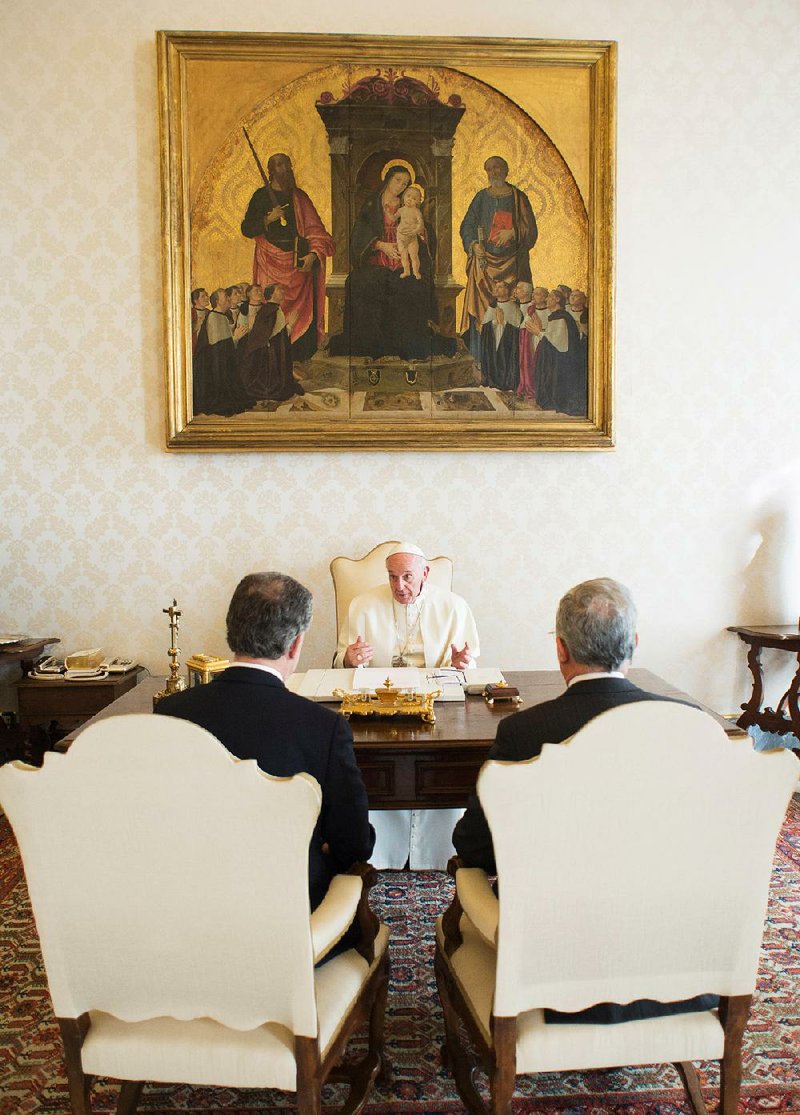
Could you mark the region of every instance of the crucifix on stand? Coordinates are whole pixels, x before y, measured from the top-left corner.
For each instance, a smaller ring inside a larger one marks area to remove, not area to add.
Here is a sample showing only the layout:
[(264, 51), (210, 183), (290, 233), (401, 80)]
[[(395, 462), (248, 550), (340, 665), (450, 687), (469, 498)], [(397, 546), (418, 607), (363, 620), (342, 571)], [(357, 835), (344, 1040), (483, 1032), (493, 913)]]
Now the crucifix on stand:
[(169, 695), (186, 689), (186, 681), (179, 676), (179, 669), (178, 658), (180, 651), (175, 640), (179, 629), (179, 620), (182, 614), (177, 606), (177, 602), (174, 597), (172, 604), (167, 608), (162, 609), (163, 613), (169, 616), (170, 640), (170, 646), (168, 652), (170, 659), (170, 675), (166, 681), (165, 688), (154, 695), (153, 700), (154, 708), (160, 700)]

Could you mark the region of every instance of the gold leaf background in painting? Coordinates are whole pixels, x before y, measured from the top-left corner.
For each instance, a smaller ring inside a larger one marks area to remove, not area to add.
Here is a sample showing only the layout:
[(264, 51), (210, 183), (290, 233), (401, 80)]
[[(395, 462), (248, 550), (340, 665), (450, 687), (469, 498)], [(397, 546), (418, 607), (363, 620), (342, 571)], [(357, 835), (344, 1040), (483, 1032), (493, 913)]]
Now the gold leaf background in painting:
[[(539, 239), (530, 259), (535, 284), (551, 287), (561, 282), (586, 290), (588, 271), (588, 225), (586, 207), (571, 171), (554, 143), (526, 113), (496, 89), (453, 69), (403, 67), (403, 72), (428, 84), (438, 83), (442, 102), (457, 93), (467, 108), (455, 134), (453, 153), (453, 275), (457, 282), (465, 282), (465, 258), (457, 230), (476, 191), (487, 184), (482, 162), (492, 154), (502, 155), (510, 165), (509, 179), (529, 196), (539, 227)], [(230, 133), (206, 168), (191, 208), (191, 286), (205, 286), (210, 290), (249, 278), (252, 272), (253, 243), (241, 235), (240, 224), (253, 191), (263, 184), (240, 127)], [(375, 72), (376, 67), (335, 65), (315, 70), (286, 84), (275, 94), (258, 103), (243, 122), (265, 169), (269, 155), (280, 150), (291, 156), (298, 185), (309, 194), (328, 230), (331, 226), (330, 165), (326, 132), (315, 106), (320, 93), (328, 91), (338, 98), (347, 84)]]

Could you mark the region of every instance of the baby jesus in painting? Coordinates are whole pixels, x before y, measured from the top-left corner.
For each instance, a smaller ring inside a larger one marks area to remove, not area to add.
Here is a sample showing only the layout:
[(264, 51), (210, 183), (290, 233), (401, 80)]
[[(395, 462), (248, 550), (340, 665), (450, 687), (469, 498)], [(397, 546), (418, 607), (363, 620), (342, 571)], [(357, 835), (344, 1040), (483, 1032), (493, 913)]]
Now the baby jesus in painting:
[(414, 185), (409, 185), (402, 196), (403, 203), (398, 212), (396, 219), (398, 223), (397, 234), (397, 242), (403, 269), (400, 278), (407, 278), (413, 273), (415, 278), (420, 279), (419, 242), (418, 237), (425, 232), (424, 219), (420, 208), (423, 198), (421, 189)]

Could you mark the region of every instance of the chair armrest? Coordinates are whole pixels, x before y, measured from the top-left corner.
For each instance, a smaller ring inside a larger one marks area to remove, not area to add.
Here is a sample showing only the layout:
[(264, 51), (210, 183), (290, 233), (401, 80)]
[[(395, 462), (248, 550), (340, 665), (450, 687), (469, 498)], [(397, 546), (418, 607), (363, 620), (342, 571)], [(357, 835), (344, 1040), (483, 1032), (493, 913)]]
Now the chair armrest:
[(311, 915), (312, 944), (315, 964), (324, 957), (342, 937), (356, 916), (361, 934), (361, 941), (354, 947), (370, 964), (374, 958), (374, 941), (381, 923), (368, 905), (368, 893), (377, 880), (377, 872), (370, 864), (359, 863), (352, 866), (347, 874), (334, 876), (324, 899)]
[(331, 881), (328, 891), (320, 904), (311, 914), (311, 924), (312, 944), (315, 964), (325, 956), (341, 938), (350, 926), (357, 909), (362, 892), (361, 880), (349, 875), (336, 875)]
[(481, 868), (461, 868), (456, 875), (456, 890), (461, 907), (480, 935), (491, 947), (496, 948), (499, 917), (499, 901), (490, 884), (486, 874)]

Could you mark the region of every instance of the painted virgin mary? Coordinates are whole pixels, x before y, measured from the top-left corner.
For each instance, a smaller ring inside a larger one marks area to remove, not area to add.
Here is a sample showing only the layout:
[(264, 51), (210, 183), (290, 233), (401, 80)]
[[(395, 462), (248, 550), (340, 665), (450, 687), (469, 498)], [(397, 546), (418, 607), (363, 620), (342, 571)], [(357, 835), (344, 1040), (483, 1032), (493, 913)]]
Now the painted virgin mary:
[(406, 166), (394, 163), (385, 170), (380, 188), (366, 200), (353, 225), (350, 241), (351, 270), (345, 285), (344, 328), (341, 334), (331, 339), (331, 354), (374, 357), (395, 356), (410, 360), (424, 360), (433, 355), (453, 355), (456, 347), (455, 339), (442, 336), (432, 328), (438, 318), (433, 279), (433, 259), (435, 255), (435, 236), (431, 226), (426, 220), (424, 234), (419, 235), (420, 279), (402, 277), (402, 267), (397, 240), (397, 216), (404, 192), (413, 180)]

